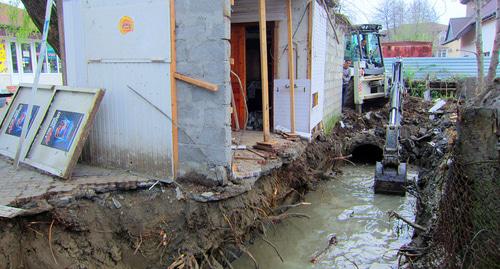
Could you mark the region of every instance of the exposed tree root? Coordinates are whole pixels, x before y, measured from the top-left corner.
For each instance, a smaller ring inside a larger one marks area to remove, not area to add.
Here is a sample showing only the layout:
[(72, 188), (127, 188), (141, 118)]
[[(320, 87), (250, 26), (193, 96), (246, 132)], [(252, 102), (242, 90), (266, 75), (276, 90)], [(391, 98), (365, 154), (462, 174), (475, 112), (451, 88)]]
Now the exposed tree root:
[(49, 247), (51, 252), (52, 257), (56, 265), (58, 265), (58, 263), (55, 257), (55, 255), (52, 246), (52, 230), (55, 220), (56, 219), (53, 219), (49, 227), (48, 236)]
[(270, 245), (274, 250), (282, 262), (284, 262), (284, 260), (280, 253), (279, 252), (277, 248), (273, 243), (266, 239), (267, 238), (262, 237), (263, 241)]
[(414, 228), (425, 232), (427, 230), (426, 228), (411, 221), (404, 217), (393, 211), (389, 211), (388, 213), (390, 218), (392, 218), (393, 217), (401, 220), (409, 225)]

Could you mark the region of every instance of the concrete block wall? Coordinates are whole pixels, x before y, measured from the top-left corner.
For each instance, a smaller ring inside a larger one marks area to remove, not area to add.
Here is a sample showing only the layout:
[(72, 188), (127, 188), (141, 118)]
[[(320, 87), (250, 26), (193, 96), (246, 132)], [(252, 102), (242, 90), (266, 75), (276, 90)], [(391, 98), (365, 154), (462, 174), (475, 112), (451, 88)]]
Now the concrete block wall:
[[(230, 96), (231, 91), (230, 78), (230, 0), (176, 0), (176, 24), (177, 72), (185, 75), (219, 85), (218, 92), (211, 92), (177, 80), (178, 119), (179, 135), (179, 158), (181, 175), (193, 171), (221, 181), (221, 171), (229, 171), (231, 162)], [(216, 170), (217, 176), (213, 177)]]
[(324, 109), (323, 122), (326, 123), (332, 118), (341, 114), (342, 108), (342, 66), (344, 59), (344, 38), (345, 40), (346, 26), (335, 24), (338, 40), (339, 42), (337, 43), (334, 32), (330, 24), (328, 22), (327, 33), (327, 46), (325, 74), (325, 90)]

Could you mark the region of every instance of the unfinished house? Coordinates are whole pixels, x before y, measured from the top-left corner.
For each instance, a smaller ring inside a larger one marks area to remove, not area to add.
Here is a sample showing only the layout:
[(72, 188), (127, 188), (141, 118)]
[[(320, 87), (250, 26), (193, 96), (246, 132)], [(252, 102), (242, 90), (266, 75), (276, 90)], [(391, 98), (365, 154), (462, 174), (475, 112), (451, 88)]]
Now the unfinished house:
[[(279, 0), (181, 0), (176, 1), (90, 0), (63, 0), (59, 11), (61, 46), (64, 56), (67, 85), (74, 87), (104, 88), (106, 93), (82, 156), (83, 160), (93, 165), (118, 168), (163, 178), (170, 178), (194, 172), (220, 182), (239, 174), (235, 151), (239, 148), (250, 148), (257, 144), (269, 152), (279, 151), (279, 146), (289, 146), (296, 136), (308, 140), (341, 112), (341, 86), (344, 32), (331, 13), (333, 1)], [(252, 157), (247, 157), (243, 166), (260, 168), (263, 164), (257, 160), (265, 154), (265, 150)], [(258, 173), (240, 174), (242, 178)]]

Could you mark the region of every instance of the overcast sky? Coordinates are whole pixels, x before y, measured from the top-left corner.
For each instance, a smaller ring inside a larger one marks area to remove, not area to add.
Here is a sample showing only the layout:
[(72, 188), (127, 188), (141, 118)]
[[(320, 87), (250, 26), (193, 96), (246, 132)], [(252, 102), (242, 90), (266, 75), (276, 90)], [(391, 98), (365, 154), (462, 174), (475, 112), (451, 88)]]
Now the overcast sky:
[[(346, 8), (349, 9), (351, 13), (356, 14), (351, 16), (354, 23), (373, 23), (373, 10), (381, 0), (344, 0), (344, 3), (350, 7)], [(465, 5), (460, 4), (459, 0), (430, 0), (430, 2), (434, 3), (438, 14), (441, 15), (439, 19), (439, 23), (448, 24), (450, 18), (459, 17), (465, 16)], [(9, 3), (10, 0), (0, 0), (0, 2)]]
[[(351, 13), (356, 14), (350, 16), (354, 23), (358, 24), (363, 23), (369, 23), (373, 22), (373, 12), (370, 10), (374, 10), (377, 6), (382, 0), (344, 0), (346, 7)], [(465, 17), (465, 5), (460, 4), (459, 0), (430, 0), (431, 3), (435, 4), (435, 8), (437, 12), (440, 16), (439, 23), (448, 24), (450, 18), (459, 17)]]

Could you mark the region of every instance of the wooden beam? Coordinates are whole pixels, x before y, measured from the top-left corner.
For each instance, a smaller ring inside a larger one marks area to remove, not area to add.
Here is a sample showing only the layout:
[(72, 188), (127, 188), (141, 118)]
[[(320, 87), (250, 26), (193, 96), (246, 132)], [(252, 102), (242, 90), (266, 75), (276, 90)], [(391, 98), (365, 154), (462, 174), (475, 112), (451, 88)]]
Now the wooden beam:
[(293, 46), (293, 35), (292, 12), (292, 0), (288, 0), (288, 59), (289, 76), (290, 84), (290, 114), (291, 128), (290, 130), (292, 134), (295, 133), (295, 99), (294, 95), (295, 83), (294, 64), (293, 55), (294, 51)]
[(308, 32), (307, 53), (307, 79), (311, 80), (312, 76), (312, 31), (313, 17), (314, 11), (313, 13), (314, 5), (313, 1), (309, 1), (308, 9)]
[(238, 111), (234, 95), (234, 93), (231, 89), (232, 109), (232, 114), (235, 124), (236, 130), (240, 131), (239, 119), (238, 115)]
[(179, 161), (179, 151), (178, 134), (177, 93), (175, 74), (176, 74), (176, 33), (175, 29), (176, 25), (175, 8), (175, 0), (170, 0), (170, 28), (171, 50), (171, 68), (170, 72), (171, 94), (172, 124), (172, 169), (174, 179), (178, 177)]
[(270, 142), (271, 138), (270, 133), (269, 108), (269, 98), (268, 65), (267, 56), (268, 58), (267, 47), (267, 31), (266, 22), (267, 24), (266, 15), (266, 0), (259, 0), (259, 23), (260, 41), (261, 63), (262, 96), (263, 118), (263, 130), (264, 142)]
[(218, 91), (218, 86), (215, 84), (207, 82), (197, 79), (186, 76), (176, 72), (174, 75), (175, 78), (185, 82), (199, 87), (210, 91), (214, 92)]

